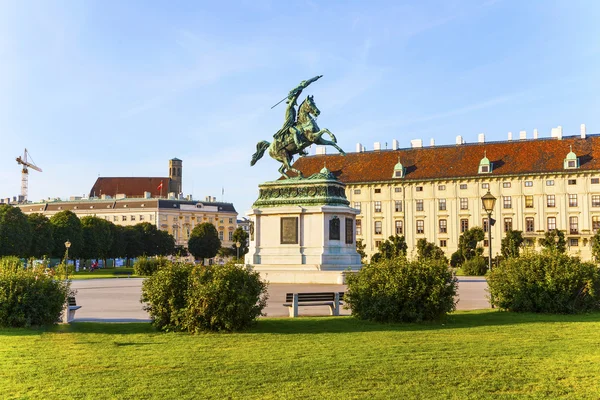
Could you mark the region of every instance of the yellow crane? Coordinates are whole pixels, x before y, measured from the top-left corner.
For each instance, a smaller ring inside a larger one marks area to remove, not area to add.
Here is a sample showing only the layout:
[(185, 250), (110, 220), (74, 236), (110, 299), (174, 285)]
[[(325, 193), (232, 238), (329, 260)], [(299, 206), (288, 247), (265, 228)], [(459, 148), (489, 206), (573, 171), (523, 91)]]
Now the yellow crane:
[[(42, 172), (42, 169), (36, 166), (26, 148), (25, 148), (24, 152), (23, 157), (20, 156), (16, 158), (18, 164), (22, 165), (21, 195), (19, 201), (20, 202), (26, 202), (28, 193), (28, 168), (30, 168), (37, 171)], [(28, 162), (28, 155), (30, 160)]]

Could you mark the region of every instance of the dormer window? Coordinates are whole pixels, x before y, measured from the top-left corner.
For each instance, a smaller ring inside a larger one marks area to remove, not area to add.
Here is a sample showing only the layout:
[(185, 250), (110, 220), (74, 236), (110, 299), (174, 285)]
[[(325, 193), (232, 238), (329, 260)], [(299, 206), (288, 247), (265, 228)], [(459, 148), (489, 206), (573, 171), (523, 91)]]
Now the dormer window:
[(483, 174), (491, 173), (493, 165), (487, 157), (485, 151), (484, 153), (484, 158), (481, 159), (479, 166), (478, 173)]
[(572, 146), (570, 146), (570, 152), (569, 152), (564, 160), (564, 169), (575, 169), (579, 168), (579, 160), (575, 153), (572, 150)]
[(393, 179), (404, 178), (405, 176), (405, 169), (401, 163), (399, 158), (398, 160), (398, 162), (394, 167), (394, 169), (392, 177)]

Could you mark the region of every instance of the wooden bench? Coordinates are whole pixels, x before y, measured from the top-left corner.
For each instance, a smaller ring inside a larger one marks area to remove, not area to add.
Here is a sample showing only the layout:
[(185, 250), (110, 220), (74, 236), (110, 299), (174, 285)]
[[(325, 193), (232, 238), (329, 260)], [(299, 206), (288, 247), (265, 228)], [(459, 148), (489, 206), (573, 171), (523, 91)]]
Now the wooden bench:
[(344, 292), (317, 292), (313, 293), (286, 293), (286, 302), (282, 305), (289, 308), (289, 316), (293, 318), (298, 317), (298, 306), (329, 306), (330, 310), (330, 315), (339, 316), (340, 306), (342, 303)]
[(75, 313), (77, 310), (81, 308), (81, 306), (76, 305), (76, 301), (75, 297), (68, 297), (67, 300), (67, 306), (65, 312), (65, 316), (64, 321), (65, 323), (69, 323), (74, 319)]

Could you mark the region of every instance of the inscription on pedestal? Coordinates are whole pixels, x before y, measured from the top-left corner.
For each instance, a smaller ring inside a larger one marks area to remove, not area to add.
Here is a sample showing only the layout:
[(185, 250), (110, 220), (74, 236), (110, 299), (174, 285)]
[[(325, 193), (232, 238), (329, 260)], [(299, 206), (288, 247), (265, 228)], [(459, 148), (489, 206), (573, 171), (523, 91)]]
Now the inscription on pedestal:
[(345, 223), (346, 231), (346, 241), (345, 239), (346, 244), (352, 244), (353, 242), (354, 231), (353, 224), (353, 219), (349, 218), (345, 218), (346, 225)]
[(280, 238), (281, 236), (280, 244), (298, 244), (298, 217), (281, 217), (281, 233)]
[(329, 239), (332, 240), (340, 240), (340, 221), (338, 217), (333, 217), (329, 222)]

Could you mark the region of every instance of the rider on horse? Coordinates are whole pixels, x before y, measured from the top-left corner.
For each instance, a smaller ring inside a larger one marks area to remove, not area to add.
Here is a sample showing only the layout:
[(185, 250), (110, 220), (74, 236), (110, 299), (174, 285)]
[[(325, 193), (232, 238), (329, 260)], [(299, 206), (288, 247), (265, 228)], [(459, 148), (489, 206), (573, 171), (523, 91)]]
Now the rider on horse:
[[(296, 111), (295, 106), (297, 106), (297, 99), (305, 88), (322, 77), (322, 75), (319, 75), (307, 80), (302, 81), (298, 86), (290, 91), (288, 95), (284, 126), (273, 136), (277, 141), (277, 139), (282, 142), (282, 146), (285, 146), (284, 140), (282, 140), (287, 132), (290, 132), (295, 143), (298, 148), (301, 148), (303, 141), (301, 136), (302, 132), (295, 126), (296, 122)], [(305, 155), (307, 154), (303, 149), (300, 154)]]

